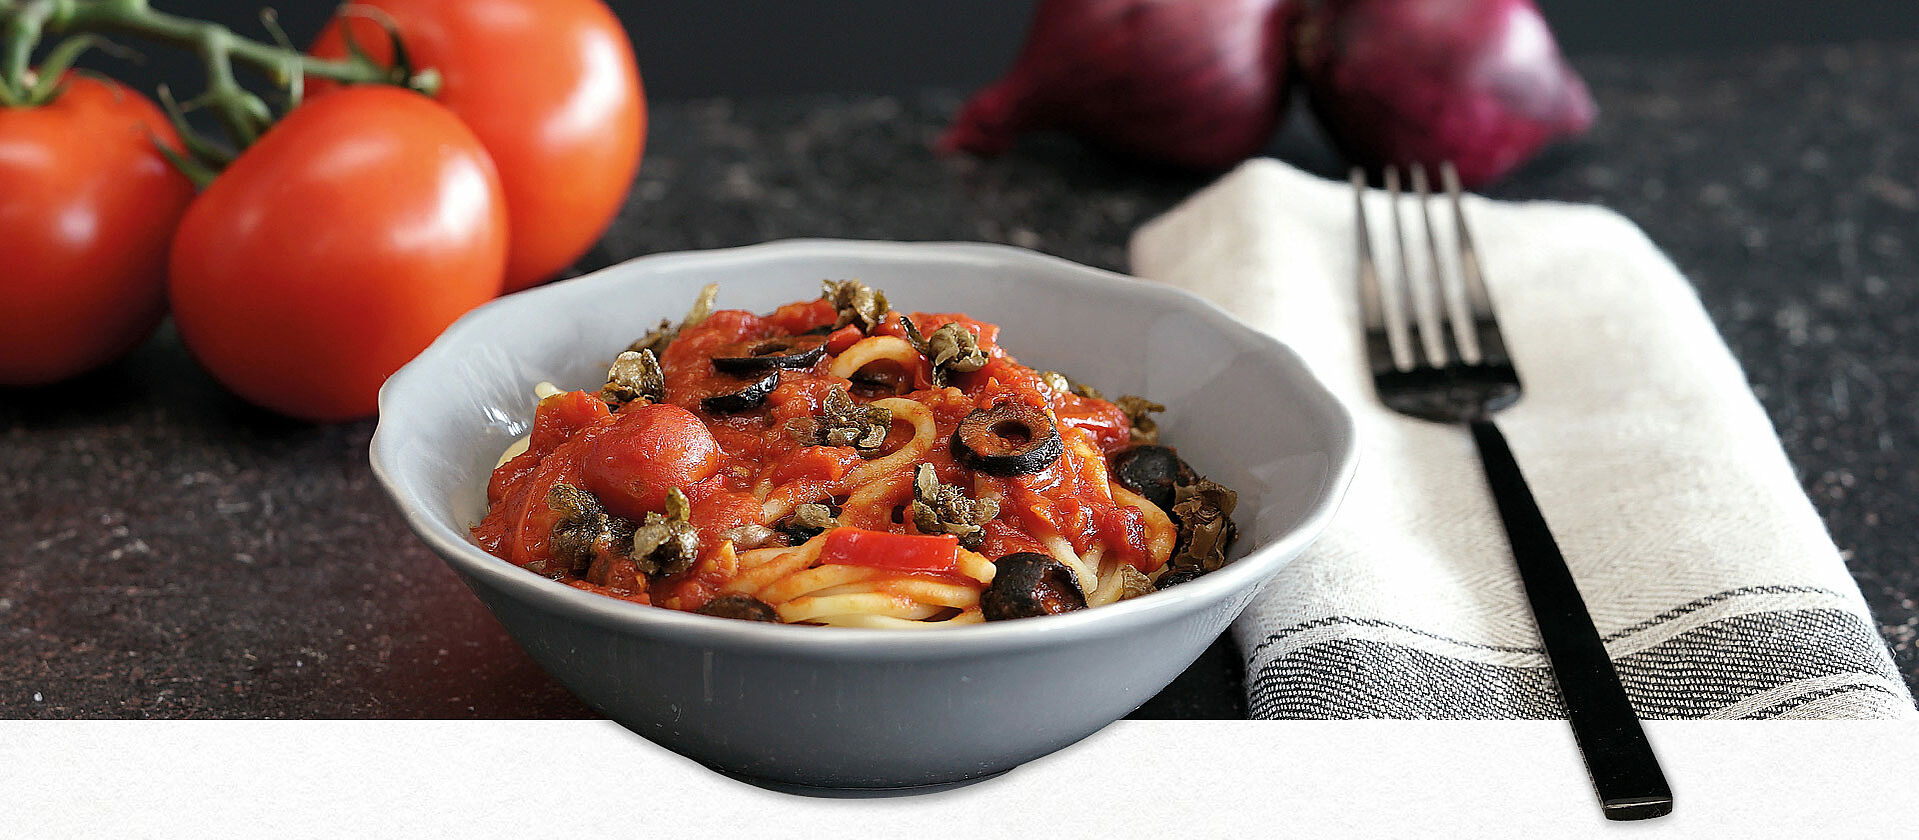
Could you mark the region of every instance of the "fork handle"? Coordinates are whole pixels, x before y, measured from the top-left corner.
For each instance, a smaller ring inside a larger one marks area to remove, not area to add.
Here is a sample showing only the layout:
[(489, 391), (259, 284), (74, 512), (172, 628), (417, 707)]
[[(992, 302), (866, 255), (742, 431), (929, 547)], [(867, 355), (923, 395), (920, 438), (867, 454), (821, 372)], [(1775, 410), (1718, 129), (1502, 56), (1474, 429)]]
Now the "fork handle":
[(1470, 422), (1482, 464), (1511, 545), (1512, 552), (1572, 728), (1606, 816), (1610, 820), (1644, 820), (1671, 813), (1672, 793), (1570, 572), (1501, 431), (1488, 418)]

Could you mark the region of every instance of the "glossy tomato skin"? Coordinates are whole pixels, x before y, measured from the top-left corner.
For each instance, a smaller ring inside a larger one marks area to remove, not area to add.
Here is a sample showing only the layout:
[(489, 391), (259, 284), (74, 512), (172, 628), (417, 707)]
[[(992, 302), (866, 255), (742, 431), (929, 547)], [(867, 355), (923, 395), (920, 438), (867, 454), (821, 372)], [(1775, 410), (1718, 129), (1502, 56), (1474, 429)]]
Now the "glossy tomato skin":
[(507, 221), (493, 165), (478, 141), (451, 112), (427, 98), (398, 88), (367, 85), (318, 96), (297, 108), (246, 151), (193, 202), (178, 229), (171, 251), (169, 289), (175, 320), (186, 344), (214, 377), (247, 401), (294, 418), (336, 422), (372, 414), (379, 386), (461, 314), (499, 294), (505, 258)]
[[(506, 290), (515, 291), (546, 281), (578, 259), (602, 234), (622, 205), (643, 153), (646, 124), (644, 95), (629, 41), (619, 21), (600, 0), (356, 0), (355, 6), (380, 8), (396, 23), (415, 67), (437, 69), (443, 80), (437, 98), (472, 127), (498, 166), (512, 224)], [(347, 55), (340, 25), (350, 26), (357, 44), (379, 61), (390, 61), (389, 38), (372, 18), (357, 15), (331, 20), (312, 47), (312, 54), (331, 58)]]
[(163, 314), (167, 248), (173, 230), (193, 195), (193, 184), (171, 166), (155, 146), (156, 139), (178, 147), (177, 137), (156, 106), (126, 87), (92, 76), (71, 76), (56, 99), (40, 107), (0, 108), (0, 385), (34, 385), (58, 381), (98, 367), (118, 358), (148, 336)]
[(585, 450), (582, 464), (584, 488), (598, 496), (609, 512), (631, 519), (642, 520), (647, 512), (663, 512), (668, 491), (675, 488), (686, 489), (712, 476), (718, 470), (722, 450), (700, 419), (686, 408), (671, 404), (650, 404), (623, 409), (605, 433), (595, 437)]

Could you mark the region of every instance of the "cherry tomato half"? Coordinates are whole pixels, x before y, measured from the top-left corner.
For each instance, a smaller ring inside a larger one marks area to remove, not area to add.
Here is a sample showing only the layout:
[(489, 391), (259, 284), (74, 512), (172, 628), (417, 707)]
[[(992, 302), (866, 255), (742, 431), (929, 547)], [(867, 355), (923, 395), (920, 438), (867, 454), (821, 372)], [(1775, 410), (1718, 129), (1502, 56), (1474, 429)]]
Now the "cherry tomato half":
[(451, 112), (426, 97), (394, 87), (362, 86), (322, 95), (298, 107), (247, 150), (194, 201), (180, 225), (171, 250), (169, 293), (184, 343), (216, 378), (247, 401), (295, 417), (323, 422), (372, 414), (380, 384), (461, 314), (499, 294), (505, 257), (507, 220), (493, 165), (474, 135)]
[(646, 124), (645, 98), (629, 41), (616, 16), (599, 0), (356, 0), (322, 30), (311, 51), (316, 56), (339, 58), (348, 54), (341, 30), (343, 23), (366, 53), (384, 64), (392, 58), (388, 35), (364, 9), (378, 9), (395, 23), (414, 66), (438, 70), (443, 82), (437, 98), (470, 126), (497, 164), (510, 216), (511, 241), (505, 288), (511, 292), (543, 282), (578, 259), (601, 235), (620, 208), (642, 157)]
[(44, 384), (83, 373), (118, 358), (148, 336), (163, 314), (167, 248), (175, 226), (193, 196), (193, 184), (167, 162), (155, 145), (156, 139), (178, 147), (178, 138), (154, 104), (120, 84), (89, 76), (70, 76), (55, 99), (38, 107), (0, 107), (0, 385)]
[(628, 519), (643, 520), (646, 513), (664, 511), (666, 495), (673, 488), (685, 489), (713, 475), (718, 470), (721, 452), (713, 436), (692, 412), (673, 404), (652, 404), (627, 408), (617, 415), (614, 425), (593, 439), (584, 452), (583, 475), (584, 488), (596, 495), (608, 511)]

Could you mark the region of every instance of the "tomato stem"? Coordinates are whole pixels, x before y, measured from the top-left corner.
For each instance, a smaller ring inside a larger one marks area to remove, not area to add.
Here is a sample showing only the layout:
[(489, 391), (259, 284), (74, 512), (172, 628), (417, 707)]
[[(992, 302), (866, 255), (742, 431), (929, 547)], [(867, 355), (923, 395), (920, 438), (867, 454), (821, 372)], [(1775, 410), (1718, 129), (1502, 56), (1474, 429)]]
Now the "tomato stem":
[(407, 73), (405, 68), (389, 69), (364, 58), (320, 59), (290, 48), (240, 36), (224, 25), (153, 10), (147, 0), (50, 0), (55, 9), (46, 24), (51, 31), (106, 30), (127, 32), (195, 49), (224, 53), (224, 59), (237, 59), (260, 70), (277, 86), (286, 87), (297, 77), (323, 78), (350, 83), (387, 83), (410, 87), (430, 95), (436, 91), (424, 87), (431, 82), (420, 74)]
[(169, 146), (159, 137), (149, 132), (150, 141), (171, 164), (192, 182), (196, 190), (205, 189), (217, 176), (218, 172), (190, 153), (177, 150)]
[(35, 104), (29, 98), (35, 83), (35, 77), (30, 67), (31, 54), (40, 37), (48, 11), (46, 0), (0, 0), (0, 106), (14, 107)]
[(66, 75), (80, 55), (93, 46), (105, 46), (104, 40), (92, 35), (81, 35), (66, 39), (49, 51), (36, 72), (38, 79), (26, 90), (25, 103), (39, 103), (51, 100), (57, 93)]

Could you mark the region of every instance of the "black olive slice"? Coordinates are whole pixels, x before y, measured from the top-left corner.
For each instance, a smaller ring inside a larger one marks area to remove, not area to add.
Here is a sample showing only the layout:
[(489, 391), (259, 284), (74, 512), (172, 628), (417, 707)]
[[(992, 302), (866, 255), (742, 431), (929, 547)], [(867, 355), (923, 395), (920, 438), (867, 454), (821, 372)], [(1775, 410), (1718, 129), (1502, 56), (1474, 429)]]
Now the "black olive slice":
[(874, 363), (851, 375), (849, 392), (853, 395), (869, 400), (903, 395), (912, 392), (912, 377), (887, 360)]
[(711, 361), (715, 368), (726, 373), (746, 375), (774, 369), (806, 369), (817, 363), (824, 355), (826, 338), (814, 335), (796, 335), (761, 339), (729, 347), (721, 351), (722, 355), (715, 355)]
[(1074, 572), (1054, 558), (1034, 552), (1021, 552), (1003, 556), (995, 562), (996, 570), (993, 582), (981, 596), (980, 605), (984, 619), (995, 621), (1062, 613), (1086, 609), (1086, 602)]
[(780, 370), (775, 368), (756, 381), (751, 382), (738, 390), (706, 397), (701, 400), (701, 407), (712, 413), (731, 413), (745, 411), (760, 407), (779, 383)]
[(1063, 441), (1049, 416), (1039, 408), (1019, 403), (1007, 403), (988, 409), (977, 409), (962, 420), (951, 438), (951, 449), (956, 459), (966, 466), (992, 475), (1005, 477), (1039, 472), (1057, 461), (1064, 451)]
[(1190, 566), (1171, 568), (1162, 574), (1155, 585), (1156, 589), (1161, 590), (1196, 579), (1205, 573), (1201, 568)]
[(1199, 477), (1170, 447), (1148, 444), (1134, 445), (1111, 456), (1112, 473), (1118, 483), (1164, 510), (1170, 511), (1175, 502), (1175, 489), (1177, 485), (1193, 483)]
[(779, 619), (777, 612), (773, 607), (754, 597), (743, 595), (726, 595), (709, 601), (693, 611), (699, 614), (741, 620), (778, 623)]

